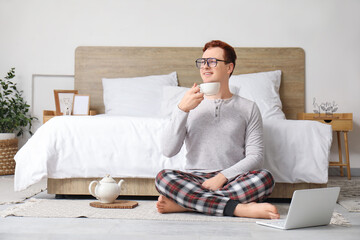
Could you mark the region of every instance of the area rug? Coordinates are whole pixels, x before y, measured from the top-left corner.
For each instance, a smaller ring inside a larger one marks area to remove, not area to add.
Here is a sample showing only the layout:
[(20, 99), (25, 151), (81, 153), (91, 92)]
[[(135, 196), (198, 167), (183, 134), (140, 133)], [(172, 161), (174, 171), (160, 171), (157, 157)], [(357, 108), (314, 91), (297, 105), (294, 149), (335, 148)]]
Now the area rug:
[(17, 192), (14, 191), (14, 176), (12, 175), (8, 175), (6, 176), (1, 176), (0, 179), (0, 205), (7, 204), (11, 204), (23, 202), (25, 200), (45, 190), (47, 185), (46, 184), (46, 179), (43, 180), (38, 183), (33, 185), (27, 189), (23, 191)]
[[(165, 221), (187, 221), (238, 222), (255, 222), (257, 219), (216, 216), (209, 216), (198, 213), (181, 213), (161, 214), (156, 211), (156, 201), (138, 201), (139, 205), (133, 209), (108, 209), (96, 208), (89, 206), (89, 203), (95, 200), (66, 200), (44, 199), (36, 199), (34, 198), (27, 201), (26, 203), (17, 205), (0, 212), (1, 217), (13, 216), (32, 217), (70, 218), (78, 218), (82, 217), (87, 218), (118, 219), (156, 220)], [(334, 213), (331, 222), (332, 224), (344, 226), (348, 226), (349, 222), (339, 213)], [(285, 218), (289, 207), (289, 203), (279, 203), (274, 205), (276, 205), (282, 218)]]
[(333, 187), (338, 186), (341, 188), (338, 203), (345, 208), (350, 212), (360, 212), (360, 177), (354, 177), (353, 176), (351, 180), (349, 180), (345, 177), (329, 177), (328, 186), (329, 187)]

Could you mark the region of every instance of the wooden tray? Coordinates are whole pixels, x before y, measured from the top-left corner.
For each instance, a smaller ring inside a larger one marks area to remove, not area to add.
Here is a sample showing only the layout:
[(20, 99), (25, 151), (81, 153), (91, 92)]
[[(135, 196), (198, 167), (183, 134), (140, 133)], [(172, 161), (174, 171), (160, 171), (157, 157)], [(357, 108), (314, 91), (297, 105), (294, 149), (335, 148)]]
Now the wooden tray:
[(134, 201), (121, 200), (117, 200), (113, 203), (103, 203), (96, 201), (98, 202), (90, 202), (90, 206), (98, 208), (112, 208), (127, 209), (131, 209), (136, 207), (137, 205), (138, 207), (138, 202)]

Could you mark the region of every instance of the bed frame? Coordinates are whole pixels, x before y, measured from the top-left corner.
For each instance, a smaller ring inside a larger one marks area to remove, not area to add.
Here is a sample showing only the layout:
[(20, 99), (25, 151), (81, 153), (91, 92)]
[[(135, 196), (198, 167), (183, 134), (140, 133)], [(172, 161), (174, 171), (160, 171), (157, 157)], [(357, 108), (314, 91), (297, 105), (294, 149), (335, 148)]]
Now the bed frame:
[[(194, 82), (202, 83), (199, 73), (194, 60), (202, 56), (202, 48), (198, 47), (78, 47), (75, 52), (75, 88), (82, 94), (91, 94), (91, 109), (104, 114), (103, 92), (101, 78), (132, 77), (163, 74), (168, 74), (174, 71), (178, 73), (179, 86), (191, 87)], [(296, 119), (297, 113), (304, 112), (305, 96), (305, 54), (302, 48), (235, 48), (238, 57), (234, 74), (239, 74), (277, 70), (282, 70), (282, 80), (280, 90), (280, 94), (283, 106), (283, 111), (288, 119)], [(52, 194), (77, 195), (89, 195), (88, 187), (93, 178), (52, 179), (48, 178), (48, 193)], [(154, 186), (154, 179), (144, 178), (124, 178), (126, 183), (122, 190), (122, 195), (149, 196), (158, 196)], [(292, 184), (288, 183), (277, 183), (271, 197), (276, 198), (291, 198), (294, 190), (311, 188), (326, 187), (326, 184), (301, 183)]]

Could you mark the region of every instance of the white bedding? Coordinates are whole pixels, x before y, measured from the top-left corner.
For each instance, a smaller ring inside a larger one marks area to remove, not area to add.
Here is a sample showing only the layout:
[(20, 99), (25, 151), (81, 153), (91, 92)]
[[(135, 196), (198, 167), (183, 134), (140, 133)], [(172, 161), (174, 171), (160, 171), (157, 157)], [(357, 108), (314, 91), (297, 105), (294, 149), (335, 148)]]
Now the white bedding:
[[(23, 190), (44, 178), (79, 178), (102, 177), (106, 174), (116, 177), (127, 177), (154, 178), (161, 169), (167, 168), (183, 170), (185, 165), (185, 156), (186, 152), (184, 147), (175, 157), (168, 159), (161, 154), (160, 143), (160, 138), (163, 127), (170, 120), (162, 118), (148, 118), (100, 115), (98, 116), (67, 116), (55, 117), (39, 128), (32, 138), (22, 147), (16, 155), (15, 186), (16, 191)], [(328, 174), (328, 160), (332, 137), (331, 126), (312, 121), (276, 120), (264, 120), (265, 158), (265, 167), (272, 172), (277, 182), (285, 182), (292, 183), (301, 182), (326, 183)]]
[(327, 183), (328, 179), (328, 171), (330, 151), (332, 140), (332, 130), (331, 126), (314, 121), (292, 120), (263, 120), (264, 130), (264, 135), (265, 155), (264, 168), (269, 169), (274, 176), (276, 182), (295, 183), (303, 182), (316, 183)]

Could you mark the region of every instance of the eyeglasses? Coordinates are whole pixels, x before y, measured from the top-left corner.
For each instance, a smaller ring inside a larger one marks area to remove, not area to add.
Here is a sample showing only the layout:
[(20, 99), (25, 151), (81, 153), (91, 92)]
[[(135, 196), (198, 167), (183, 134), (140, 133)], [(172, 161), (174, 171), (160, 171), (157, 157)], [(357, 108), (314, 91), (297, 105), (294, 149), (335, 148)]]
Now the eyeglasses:
[(200, 69), (206, 65), (207, 63), (208, 67), (216, 67), (218, 62), (221, 61), (219, 62), (231, 63), (227, 61), (214, 58), (200, 58), (195, 61), (196, 65), (197, 68)]

